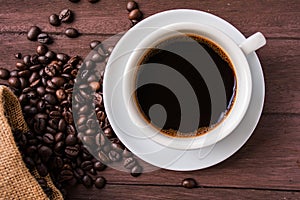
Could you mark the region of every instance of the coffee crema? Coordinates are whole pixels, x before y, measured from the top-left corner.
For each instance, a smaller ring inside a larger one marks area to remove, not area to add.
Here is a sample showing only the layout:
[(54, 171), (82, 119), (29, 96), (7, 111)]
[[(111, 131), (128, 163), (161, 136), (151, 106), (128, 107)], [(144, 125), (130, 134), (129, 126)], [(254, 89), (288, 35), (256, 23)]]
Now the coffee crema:
[(213, 42), (201, 36), (189, 33), (171, 37), (161, 42), (153, 48), (149, 48), (144, 54), (138, 64), (135, 83), (136, 83), (135, 100), (140, 113), (144, 119), (162, 133), (169, 136), (176, 137), (193, 137), (206, 133), (217, 125), (222, 122), (231, 109), (234, 103), (236, 94), (236, 77), (233, 65), (225, 52), (217, 45)]

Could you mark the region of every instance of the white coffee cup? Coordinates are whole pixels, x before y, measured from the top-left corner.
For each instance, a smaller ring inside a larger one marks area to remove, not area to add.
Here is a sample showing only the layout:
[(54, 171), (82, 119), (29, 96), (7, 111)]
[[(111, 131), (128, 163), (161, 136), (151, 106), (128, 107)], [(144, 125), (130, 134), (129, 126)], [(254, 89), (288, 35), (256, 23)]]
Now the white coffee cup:
[[(126, 108), (131, 120), (140, 130), (140, 134), (158, 143), (168, 147), (184, 150), (201, 148), (212, 145), (223, 139), (233, 131), (241, 121), (247, 111), (251, 96), (252, 88), (252, 80), (248, 62), (246, 56), (252, 52), (267, 44), (264, 37), (260, 32), (256, 33), (248, 38), (240, 44), (236, 44), (231, 38), (220, 30), (212, 26), (201, 24), (196, 24), (186, 22), (188, 23), (177, 23), (168, 25), (153, 31), (150, 35), (143, 39), (132, 53), (126, 65), (123, 76), (123, 101), (125, 102)], [(171, 37), (181, 35), (187, 33), (194, 34), (207, 39), (216, 44), (226, 53), (233, 65), (236, 77), (236, 89), (235, 100), (229, 112), (220, 123), (213, 127), (207, 132), (205, 134), (193, 137), (173, 137), (163, 134), (146, 121), (142, 116), (135, 100), (134, 96), (136, 88), (136, 74), (140, 61), (149, 48), (153, 48), (160, 43)]]

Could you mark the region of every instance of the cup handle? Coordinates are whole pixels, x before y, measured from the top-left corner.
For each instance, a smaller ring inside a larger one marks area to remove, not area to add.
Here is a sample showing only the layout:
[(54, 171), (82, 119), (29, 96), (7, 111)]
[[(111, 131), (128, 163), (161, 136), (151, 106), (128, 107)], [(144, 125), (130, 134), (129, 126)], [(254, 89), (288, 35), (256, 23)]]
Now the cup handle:
[(247, 55), (251, 53), (257, 50), (266, 44), (266, 40), (264, 36), (261, 32), (257, 32), (249, 37), (239, 45), (239, 46), (246, 56)]

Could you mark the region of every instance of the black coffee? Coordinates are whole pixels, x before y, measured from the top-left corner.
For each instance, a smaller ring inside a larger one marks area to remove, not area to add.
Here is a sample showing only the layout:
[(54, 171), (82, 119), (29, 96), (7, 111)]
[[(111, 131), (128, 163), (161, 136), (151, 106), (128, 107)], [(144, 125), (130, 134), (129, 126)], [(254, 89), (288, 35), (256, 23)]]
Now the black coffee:
[(154, 48), (149, 49), (144, 55), (139, 63), (139, 67), (136, 77), (136, 100), (141, 113), (146, 120), (167, 135), (181, 137), (188, 137), (203, 134), (216, 125), (225, 117), (233, 104), (236, 90), (236, 79), (232, 64), (224, 51), (214, 43), (197, 35), (187, 34), (170, 38), (160, 43)]

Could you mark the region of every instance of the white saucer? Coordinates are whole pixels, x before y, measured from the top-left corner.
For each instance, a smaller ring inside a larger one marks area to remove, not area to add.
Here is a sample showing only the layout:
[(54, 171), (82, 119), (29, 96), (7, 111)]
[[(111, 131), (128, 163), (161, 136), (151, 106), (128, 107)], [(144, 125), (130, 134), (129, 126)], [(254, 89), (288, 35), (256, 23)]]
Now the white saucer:
[(245, 38), (237, 29), (227, 22), (220, 18), (205, 12), (184, 9), (182, 10), (176, 10), (166, 11), (152, 16), (142, 21), (131, 29), (120, 39), (111, 55), (105, 72), (104, 85), (104, 102), (109, 120), (116, 134), (126, 147), (143, 160), (153, 165), (158, 167), (172, 170), (185, 171), (207, 168), (223, 161), (232, 155), (241, 148), (251, 135), (255, 128), (259, 120), (262, 110), (264, 102), (265, 88), (263, 73), (258, 57), (255, 53), (251, 53), (247, 57), (252, 75), (253, 87), (252, 95), (249, 107), (244, 118), (234, 131), (224, 139), (213, 145), (199, 149), (183, 151), (165, 147), (149, 139), (136, 137), (139, 130), (130, 120), (123, 101), (122, 88), (122, 77), (124, 69), (131, 52), (141, 40), (157, 28), (173, 23), (184, 22), (189, 22), (207, 24), (214, 26), (222, 31), (230, 37), (239, 45)]

